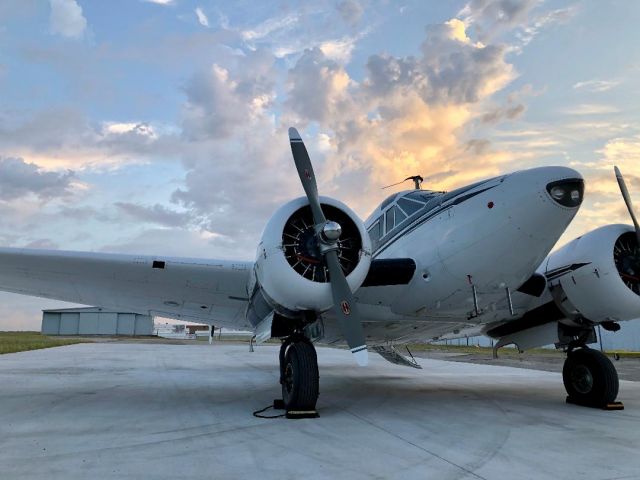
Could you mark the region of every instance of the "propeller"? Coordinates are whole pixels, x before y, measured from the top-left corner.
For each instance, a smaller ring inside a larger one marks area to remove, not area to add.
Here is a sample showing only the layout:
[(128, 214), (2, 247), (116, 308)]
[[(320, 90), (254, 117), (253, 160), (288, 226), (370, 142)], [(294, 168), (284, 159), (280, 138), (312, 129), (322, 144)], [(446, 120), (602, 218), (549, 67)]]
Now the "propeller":
[(340, 329), (357, 363), (362, 367), (368, 364), (368, 354), (364, 332), (357, 305), (338, 259), (338, 240), (341, 234), (341, 226), (335, 222), (327, 220), (321, 208), (316, 180), (312, 165), (306, 148), (296, 128), (289, 128), (289, 136), (292, 153), (298, 174), (310, 205), (315, 225), (315, 230), (320, 252), (324, 258), (329, 270), (332, 295)]
[(640, 226), (635, 215), (632, 203), (625, 181), (618, 167), (614, 166), (615, 173), (616, 177), (621, 193), (626, 205), (635, 228), (636, 236), (638, 240), (638, 244), (640, 245)]

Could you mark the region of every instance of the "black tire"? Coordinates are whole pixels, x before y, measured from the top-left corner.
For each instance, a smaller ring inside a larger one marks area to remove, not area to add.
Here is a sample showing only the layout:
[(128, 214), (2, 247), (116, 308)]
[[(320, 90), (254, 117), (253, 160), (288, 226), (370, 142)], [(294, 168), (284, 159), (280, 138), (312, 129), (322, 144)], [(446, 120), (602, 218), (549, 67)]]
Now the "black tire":
[(617, 371), (608, 357), (599, 351), (586, 348), (581, 348), (570, 353), (565, 361), (563, 369), (563, 381), (568, 395), (579, 404), (601, 407), (616, 400), (619, 386)]
[(296, 342), (290, 344), (286, 350), (284, 358), (284, 363), (282, 367), (282, 392), (284, 404), (287, 410), (295, 410), (300, 411), (315, 410), (317, 400), (319, 392), (319, 376), (316, 352), (312, 344), (305, 342)]

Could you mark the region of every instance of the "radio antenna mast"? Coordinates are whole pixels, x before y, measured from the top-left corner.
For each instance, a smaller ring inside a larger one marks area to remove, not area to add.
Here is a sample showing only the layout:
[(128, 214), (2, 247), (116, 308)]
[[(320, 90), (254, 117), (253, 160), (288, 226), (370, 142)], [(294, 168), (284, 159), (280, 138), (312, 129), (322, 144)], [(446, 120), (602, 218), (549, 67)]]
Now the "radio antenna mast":
[(418, 175), (414, 175), (416, 176), (410, 176), (399, 182), (383, 187), (381, 188), (384, 189), (398, 185), (406, 181), (411, 180), (415, 183), (414, 184), (416, 190), (420, 190), (421, 189), (421, 185), (424, 180), (422, 176)]

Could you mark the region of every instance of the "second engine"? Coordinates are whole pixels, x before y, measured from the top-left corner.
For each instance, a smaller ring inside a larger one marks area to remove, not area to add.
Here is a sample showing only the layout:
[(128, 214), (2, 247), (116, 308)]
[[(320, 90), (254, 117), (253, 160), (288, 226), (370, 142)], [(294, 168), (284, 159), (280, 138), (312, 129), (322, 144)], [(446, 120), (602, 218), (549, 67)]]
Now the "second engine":
[(631, 226), (618, 224), (604, 226), (588, 233), (572, 241), (562, 248), (550, 255), (545, 274), (556, 303), (567, 316), (568, 320), (576, 320), (582, 324), (582, 319), (595, 323), (629, 320), (640, 317), (640, 251), (635, 232)]

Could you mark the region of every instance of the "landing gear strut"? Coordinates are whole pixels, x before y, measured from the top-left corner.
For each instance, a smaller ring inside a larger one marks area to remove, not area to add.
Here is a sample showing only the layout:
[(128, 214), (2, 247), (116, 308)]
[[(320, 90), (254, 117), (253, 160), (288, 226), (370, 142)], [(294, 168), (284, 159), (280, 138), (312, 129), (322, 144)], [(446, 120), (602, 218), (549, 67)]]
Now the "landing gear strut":
[(622, 409), (622, 403), (615, 402), (618, 392), (619, 384), (617, 371), (608, 357), (599, 351), (583, 347), (575, 350), (570, 350), (564, 364), (563, 371), (563, 381), (568, 395), (567, 402), (590, 407), (610, 409)]
[(282, 396), (283, 404), (289, 418), (316, 417), (317, 413), (315, 409), (319, 391), (319, 376), (316, 352), (312, 343), (304, 337), (298, 337), (285, 340), (282, 344), (279, 357), (280, 361), (280, 382), (282, 386)]

